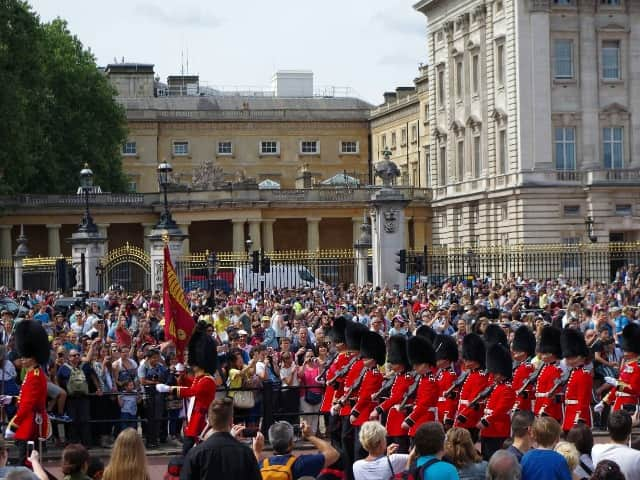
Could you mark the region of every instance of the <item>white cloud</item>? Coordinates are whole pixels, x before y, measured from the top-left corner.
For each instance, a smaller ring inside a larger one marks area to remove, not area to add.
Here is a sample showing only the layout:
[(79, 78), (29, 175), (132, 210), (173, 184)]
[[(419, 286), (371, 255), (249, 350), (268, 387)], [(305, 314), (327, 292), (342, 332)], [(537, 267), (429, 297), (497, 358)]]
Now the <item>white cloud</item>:
[(165, 9), (161, 6), (150, 3), (140, 3), (135, 6), (135, 14), (139, 15), (154, 22), (164, 24), (168, 26), (190, 27), (197, 28), (214, 28), (218, 27), (222, 24), (222, 20), (217, 16), (206, 10), (196, 6), (190, 6), (178, 3), (172, 9)]

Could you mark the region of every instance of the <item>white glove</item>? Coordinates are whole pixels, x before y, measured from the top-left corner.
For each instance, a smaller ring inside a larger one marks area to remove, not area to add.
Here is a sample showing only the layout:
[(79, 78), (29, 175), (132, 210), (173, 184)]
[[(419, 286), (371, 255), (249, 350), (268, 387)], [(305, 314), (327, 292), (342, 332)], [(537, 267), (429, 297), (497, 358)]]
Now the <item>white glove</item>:
[(0, 404), (4, 405), (8, 405), (12, 403), (13, 397), (9, 395), (4, 395), (0, 396)]
[(616, 386), (617, 386), (618, 381), (614, 377), (606, 376), (604, 378), (605, 382), (615, 387)]
[(168, 393), (171, 391), (171, 387), (165, 384), (156, 384), (156, 386), (155, 387), (157, 392), (162, 393)]
[(5, 433), (5, 439), (10, 440), (14, 438), (15, 436), (15, 432), (14, 432), (7, 426)]
[(602, 401), (600, 402), (594, 406), (594, 412), (599, 413), (601, 413), (604, 409), (605, 406), (603, 402)]

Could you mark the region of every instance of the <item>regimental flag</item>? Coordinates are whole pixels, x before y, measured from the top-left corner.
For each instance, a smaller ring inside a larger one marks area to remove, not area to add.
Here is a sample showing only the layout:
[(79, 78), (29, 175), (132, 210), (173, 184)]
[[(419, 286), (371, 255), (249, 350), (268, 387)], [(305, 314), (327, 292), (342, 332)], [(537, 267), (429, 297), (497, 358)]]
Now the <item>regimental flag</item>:
[(195, 324), (187, 306), (185, 294), (181, 286), (175, 270), (172, 264), (168, 245), (164, 244), (163, 294), (163, 298), (165, 321), (165, 339), (173, 341), (175, 345), (177, 358), (178, 362), (184, 362), (184, 352), (187, 347), (191, 334), (194, 328)]

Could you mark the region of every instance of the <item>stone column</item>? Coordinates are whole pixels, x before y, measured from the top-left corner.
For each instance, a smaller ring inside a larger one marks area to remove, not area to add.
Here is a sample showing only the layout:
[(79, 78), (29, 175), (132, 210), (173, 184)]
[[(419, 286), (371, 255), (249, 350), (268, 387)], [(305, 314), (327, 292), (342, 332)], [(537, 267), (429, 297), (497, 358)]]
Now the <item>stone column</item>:
[(59, 257), (61, 253), (60, 236), (60, 232), (61, 224), (48, 224), (46, 225), (48, 236), (48, 257)]
[(263, 247), (265, 252), (272, 252), (275, 250), (274, 245), (274, 241), (273, 226), (276, 220), (274, 219), (262, 219), (262, 241)]
[(13, 225), (0, 225), (0, 258), (5, 259), (12, 259), (12, 241), (11, 234)]
[(232, 219), (233, 229), (233, 252), (245, 252), (244, 237), (244, 231), (245, 219)]
[(105, 254), (109, 251), (108, 230), (108, 229), (110, 225), (109, 223), (99, 223), (97, 225), (100, 236), (106, 239), (104, 244), (104, 248)]
[(354, 245), (359, 239), (361, 234), (361, 229), (363, 221), (363, 217), (352, 217), (352, 237)]
[[(72, 251), (72, 263), (78, 272), (78, 284), (82, 283), (82, 273), (81, 269), (82, 263), (82, 256), (84, 253), (84, 276), (85, 282), (82, 286), (85, 292), (97, 292), (99, 288), (99, 280), (96, 274), (96, 268), (98, 264), (106, 254), (106, 237), (104, 237), (98, 232), (74, 232), (71, 237)], [(74, 291), (81, 294), (80, 289)], [(81, 286), (77, 284), (76, 288)]]
[(249, 235), (252, 241), (252, 250), (258, 250), (258, 251), (262, 248), (261, 233), (261, 219), (249, 219)]
[(309, 217), (311, 218), (307, 218), (307, 251), (317, 251), (320, 249), (320, 245), (319, 224), (322, 218)]
[(372, 195), (372, 230), (373, 268), (373, 285), (382, 287), (387, 286), (392, 287), (396, 285), (402, 289), (406, 287), (406, 275), (397, 271), (397, 252), (406, 247), (404, 209), (408, 203), (403, 194), (391, 188), (384, 188)]
[[(172, 261), (175, 265), (176, 260), (183, 254), (183, 243), (186, 237), (179, 228), (175, 227), (169, 230), (162, 228), (153, 228), (149, 236), (151, 265), (151, 290), (157, 292), (162, 292), (164, 260), (164, 246), (166, 241)], [(180, 277), (178, 281), (183, 281)]]
[(185, 221), (187, 222), (182, 222), (178, 224), (179, 229), (186, 235), (182, 243), (182, 255), (185, 256), (190, 255), (191, 251), (190, 250), (189, 229), (191, 221)]
[(143, 228), (144, 232), (143, 234), (144, 238), (144, 251), (148, 253), (150, 253), (151, 247), (151, 243), (149, 237), (151, 233), (151, 232), (155, 226), (155, 223), (142, 223)]

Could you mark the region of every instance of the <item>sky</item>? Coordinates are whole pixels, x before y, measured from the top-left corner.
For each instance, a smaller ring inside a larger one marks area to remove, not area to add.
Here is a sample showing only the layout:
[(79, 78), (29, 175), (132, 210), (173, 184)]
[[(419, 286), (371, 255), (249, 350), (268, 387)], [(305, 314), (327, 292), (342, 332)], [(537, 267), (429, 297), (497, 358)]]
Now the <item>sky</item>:
[(375, 104), (383, 103), (382, 94), (399, 86), (412, 85), (420, 63), (426, 63), (426, 18), (411, 8), (416, 0), (226, 0), (111, 0), (107, 2), (94, 0), (27, 0), (44, 23), (58, 17), (68, 20), (69, 29), (93, 52), (100, 66), (117, 61), (152, 63), (163, 82), (169, 74), (178, 74), (183, 71), (200, 75), (201, 83), (211, 86), (268, 88), (276, 70), (313, 70), (315, 88), (328, 86), (351, 87), (353, 95)]

